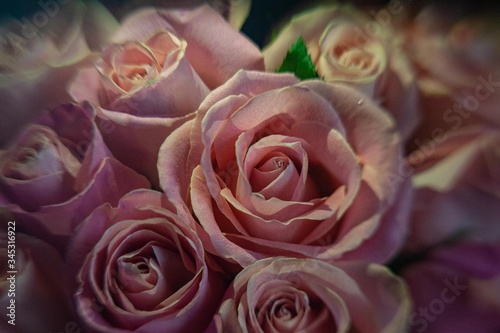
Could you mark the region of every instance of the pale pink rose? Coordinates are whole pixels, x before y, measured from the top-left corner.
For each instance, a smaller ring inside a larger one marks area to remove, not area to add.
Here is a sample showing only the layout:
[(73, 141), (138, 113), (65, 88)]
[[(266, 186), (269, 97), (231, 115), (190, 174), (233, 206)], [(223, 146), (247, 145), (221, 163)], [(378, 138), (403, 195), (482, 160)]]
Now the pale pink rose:
[[(397, 36), (389, 24), (382, 26), (351, 6), (333, 5), (318, 7), (295, 16), (290, 22), (268, 46), (263, 51), (267, 71), (273, 71), (279, 68), (288, 50), (298, 38), (302, 37), (320, 78), (328, 82), (342, 82), (350, 85), (365, 93), (390, 112), (395, 119), (404, 138), (408, 138), (418, 123), (420, 110), (418, 96), (412, 69), (403, 51)], [(374, 25), (377, 29), (371, 29)]]
[(55, 242), (59, 237), (61, 242), (62, 247), (78, 224), (97, 207), (106, 202), (115, 203), (125, 194), (136, 188), (151, 187), (145, 178), (116, 160), (105, 145), (94, 122), (95, 112), (89, 103), (81, 105), (64, 104), (45, 113), (34, 123), (25, 128), (11, 147), (0, 154), (0, 205), (13, 213), (21, 230)]
[(103, 51), (102, 56), (93, 68), (82, 70), (70, 89), (71, 94), (76, 101), (88, 100), (99, 106), (98, 115), (102, 123), (107, 123), (115, 129), (105, 135), (106, 142), (117, 158), (149, 178), (155, 187), (159, 184), (156, 165), (159, 147), (168, 135), (185, 121), (194, 117), (194, 113), (211, 88), (217, 87), (241, 68), (263, 69), (262, 57), (256, 46), (229, 25), (216, 11), (206, 5), (192, 9), (167, 10), (163, 9), (144, 9), (133, 13), (126, 18), (112, 39), (114, 43)]
[(500, 213), (500, 133), (497, 128), (483, 127), (471, 127), (448, 135), (440, 142), (429, 141), (418, 150), (411, 153), (408, 158), (409, 162), (416, 165), (412, 166), (413, 176), (413, 183), (416, 189), (412, 212), (409, 237), (405, 246), (407, 251), (418, 253), (427, 248), (458, 238), (465, 238), (485, 242), (489, 242), (500, 238), (500, 227), (498, 220)]
[[(429, 5), (422, 9), (406, 28), (406, 45), (408, 53), (420, 72), (420, 78), (435, 81), (450, 89), (469, 87), (478, 82), (476, 76), (493, 69), (500, 59), (500, 48), (497, 42), (498, 38), (498, 31), (492, 18), (485, 15), (480, 18), (466, 18), (465, 13), (449, 13), (449, 7), (437, 5)], [(443, 16), (447, 11), (449, 15)]]
[(411, 300), (406, 286), (402, 280), (394, 275), (386, 268), (377, 264), (369, 264), (357, 262), (339, 262), (333, 265), (312, 259), (297, 259), (280, 257), (261, 260), (246, 268), (238, 274), (228, 290), (215, 319), (220, 333), (260, 332), (267, 333), (280, 332), (284, 333), (305, 332), (325, 333), (329, 332), (390, 333), (402, 333), (407, 326), (411, 307)]
[(402, 277), (406, 280), (414, 301), (414, 310), (410, 316), (410, 333), (458, 333), (481, 332), (500, 332), (500, 249), (497, 238), (497, 244), (463, 243), (437, 249), (424, 255), (420, 260), (403, 268)]
[(191, 217), (187, 212), (183, 213), (173, 207), (162, 193), (149, 190), (136, 190), (123, 197), (116, 207), (106, 204), (98, 208), (82, 223), (71, 243), (68, 254), (70, 289), (73, 293), (77, 311), (82, 322), (91, 332), (202, 332), (208, 325), (222, 298), (226, 285), (226, 280), (208, 266), (202, 244), (196, 233), (189, 226)]
[(40, 240), (21, 233), (18, 229), (19, 223), (12, 221), (2, 221), (2, 232), (0, 236), (0, 306), (2, 310), (2, 319), (0, 323), (0, 329), (4, 332), (28, 333), (33, 332), (61, 332), (70, 327), (78, 327), (71, 309), (69, 298), (64, 289), (64, 264), (60, 254), (50, 245)]
[(391, 118), (366, 96), (351, 88), (337, 84), (328, 84), (318, 80), (301, 82), (291, 74), (277, 74), (247, 71), (241, 71), (225, 84), (212, 92), (201, 105), (194, 121), (188, 122), (168, 137), (161, 149), (158, 163), (161, 187), (169, 198), (179, 205), (189, 204), (200, 223), (195, 225), (208, 251), (217, 255), (232, 263), (245, 267), (262, 258), (276, 255), (312, 257), (328, 261), (342, 258), (370, 260), (384, 262), (397, 251), (405, 235), (411, 190), (408, 181), (394, 181), (393, 177), (403, 165), (399, 135)]
[[(451, 13), (448, 6), (431, 5), (424, 8), (404, 30), (407, 52), (417, 71), (417, 83), (422, 93), (425, 105), (423, 109), (424, 126), (418, 132), (418, 138), (431, 138), (431, 131), (437, 128), (447, 131), (452, 131), (474, 123), (482, 122), (500, 124), (500, 114), (497, 109), (500, 102), (500, 49), (498, 41), (500, 36), (496, 17), (484, 15), (480, 18), (465, 18), (468, 13), (460, 15)], [(440, 101), (438, 105), (433, 105), (436, 100)]]
[(71, 101), (65, 87), (71, 80), (78, 69), (90, 63), (94, 53), (107, 43), (111, 34), (118, 25), (116, 21), (102, 5), (95, 1), (40, 1), (39, 10), (18, 20), (8, 19), (0, 23), (0, 99), (2, 103), (2, 121), (0, 125), (0, 147), (4, 147), (12, 141), (23, 125), (33, 121), (43, 108), (52, 108), (63, 102)]

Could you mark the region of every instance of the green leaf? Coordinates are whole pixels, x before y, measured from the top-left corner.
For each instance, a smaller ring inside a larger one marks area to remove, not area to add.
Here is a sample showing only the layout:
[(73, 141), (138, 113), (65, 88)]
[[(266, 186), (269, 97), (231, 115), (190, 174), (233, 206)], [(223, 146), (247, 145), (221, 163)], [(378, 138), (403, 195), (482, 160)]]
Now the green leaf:
[(302, 37), (298, 37), (300, 38), (292, 45), (284, 59), (282, 64), (275, 72), (277, 73), (290, 72), (296, 75), (299, 79), (303, 80), (315, 78), (319, 78), (318, 74), (312, 61)]

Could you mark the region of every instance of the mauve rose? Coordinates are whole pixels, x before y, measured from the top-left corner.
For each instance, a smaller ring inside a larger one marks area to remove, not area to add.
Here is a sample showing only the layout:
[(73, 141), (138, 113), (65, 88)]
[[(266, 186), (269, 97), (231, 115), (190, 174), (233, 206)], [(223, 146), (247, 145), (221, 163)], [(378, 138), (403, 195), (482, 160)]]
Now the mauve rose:
[(46, 112), (34, 123), (25, 128), (11, 147), (0, 155), (0, 205), (13, 213), (19, 225), (19, 229), (43, 237), (61, 237), (62, 246), (78, 224), (97, 207), (106, 202), (115, 203), (125, 194), (136, 188), (151, 187), (145, 178), (116, 160), (111, 154), (103, 142), (101, 135), (94, 122), (95, 112), (90, 104), (86, 103), (81, 105), (65, 104)]
[(465, 128), (448, 135), (440, 142), (429, 141), (419, 150), (412, 152), (408, 158), (412, 166), (415, 195), (412, 212), (409, 237), (405, 246), (407, 251), (417, 253), (425, 249), (456, 238), (462, 238), (473, 239), (477, 241), (490, 241), (494, 239), (500, 239), (500, 226), (498, 222), (500, 211), (500, 135), (498, 128), (481, 126)]
[(240, 71), (225, 84), (211, 93), (200, 106), (195, 120), (185, 124), (167, 138), (161, 149), (158, 164), (162, 189), (172, 201), (179, 205), (190, 204), (200, 224), (195, 224), (207, 250), (230, 262), (245, 267), (261, 258), (275, 255), (313, 257), (328, 261), (342, 258), (370, 260), (384, 262), (398, 250), (406, 231), (411, 189), (408, 181), (393, 181), (403, 164), (399, 136), (391, 118), (366, 96), (351, 88), (337, 84), (328, 84), (318, 80), (301, 82), (291, 74), (277, 74), (247, 71)]
[(340, 262), (332, 265), (313, 259), (270, 258), (261, 260), (246, 268), (238, 274), (226, 293), (225, 301), (221, 305), (214, 322), (220, 333), (253, 332), (274, 333), (311, 332), (320, 333), (325, 332), (392, 333), (402, 333), (407, 326), (411, 307), (411, 302), (407, 288), (402, 279), (395, 276), (386, 268), (377, 264), (369, 264), (357, 262)]
[(410, 316), (410, 333), (441, 333), (500, 332), (500, 254), (499, 239), (493, 244), (467, 242), (436, 249), (423, 257), (421, 261), (411, 264), (404, 268), (401, 274), (407, 283), (414, 301), (414, 311)]
[(209, 323), (221, 300), (227, 283), (222, 276), (210, 269), (205, 260), (205, 254), (201, 241), (185, 219), (191, 219), (190, 214), (175, 209), (162, 193), (149, 190), (136, 190), (124, 196), (116, 207), (106, 204), (96, 209), (81, 225), (71, 243), (68, 254), (70, 289), (73, 293), (77, 311), (83, 323), (92, 332), (203, 332)]
[(414, 74), (405, 54), (395, 33), (390, 26), (384, 27), (373, 21), (380, 28), (375, 31), (368, 29), (371, 19), (351, 6), (333, 5), (318, 7), (295, 16), (290, 22), (263, 51), (267, 71), (272, 71), (279, 68), (287, 51), (298, 38), (302, 37), (313, 62), (320, 77), (329, 82), (342, 82), (350, 85), (362, 91), (372, 98), (385, 108), (393, 115), (404, 138), (408, 138), (418, 123), (420, 110), (417, 90), (414, 81)]
[(69, 300), (64, 290), (63, 270), (64, 266), (62, 256), (50, 245), (40, 240), (24, 234), (18, 231), (18, 223), (12, 221), (2, 223), (2, 232), (0, 236), (0, 306), (2, 310), (2, 319), (0, 323), (0, 329), (4, 332), (28, 333), (33, 332), (60, 332), (69, 327), (77, 328)]
[(263, 69), (263, 58), (256, 46), (229, 25), (216, 11), (206, 5), (192, 9), (177, 10), (145, 9), (133, 13), (125, 19), (113, 38), (114, 43), (104, 50), (101, 59), (95, 64), (95, 68), (83, 69), (70, 88), (71, 94), (76, 101), (88, 100), (99, 106), (98, 116), (104, 124), (110, 121), (115, 130), (104, 136), (107, 144), (118, 159), (148, 177), (157, 187), (158, 179), (156, 166), (159, 147), (168, 135), (181, 124), (194, 117), (194, 113), (211, 88), (218, 86), (241, 68)]
[(500, 102), (500, 49), (498, 41), (500, 37), (496, 15), (483, 15), (481, 19), (468, 17), (468, 13), (458, 11), (451, 13), (448, 6), (438, 5), (426, 6), (408, 25), (404, 30), (407, 53), (417, 71), (417, 83), (421, 91), (424, 105), (422, 114), (424, 121), (423, 127), (418, 130), (417, 139), (430, 139), (437, 135), (431, 132), (436, 128), (449, 132), (479, 122), (500, 124), (500, 114), (497, 109)]
[(4, 147), (10, 143), (23, 126), (34, 120), (42, 109), (54, 107), (63, 102), (72, 100), (66, 90), (66, 84), (70, 82), (78, 69), (91, 63), (93, 53), (105, 45), (118, 24), (108, 11), (97, 1), (77, 1), (41, 1), (39, 10), (32, 15), (28, 15), (19, 20), (7, 19), (0, 24), (0, 99), (2, 103), (2, 121), (0, 125), (0, 147)]

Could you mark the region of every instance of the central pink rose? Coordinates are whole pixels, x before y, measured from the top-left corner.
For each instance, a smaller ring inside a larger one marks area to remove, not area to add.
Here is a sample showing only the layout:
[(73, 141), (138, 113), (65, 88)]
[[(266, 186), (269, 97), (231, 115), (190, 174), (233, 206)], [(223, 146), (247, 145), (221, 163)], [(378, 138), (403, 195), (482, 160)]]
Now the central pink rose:
[(200, 224), (198, 228), (208, 250), (233, 263), (246, 266), (261, 258), (276, 255), (315, 257), (328, 261), (340, 258), (358, 258), (385, 262), (398, 248), (404, 237), (409, 190), (405, 183), (394, 183), (393, 178), (401, 167), (400, 139), (394, 124), (388, 116), (365, 96), (348, 87), (316, 81), (300, 82), (291, 75), (240, 71), (224, 85), (212, 92), (201, 105), (195, 120), (187, 123), (167, 138), (160, 151), (159, 164), (160, 183), (167, 196), (179, 205), (190, 204)]

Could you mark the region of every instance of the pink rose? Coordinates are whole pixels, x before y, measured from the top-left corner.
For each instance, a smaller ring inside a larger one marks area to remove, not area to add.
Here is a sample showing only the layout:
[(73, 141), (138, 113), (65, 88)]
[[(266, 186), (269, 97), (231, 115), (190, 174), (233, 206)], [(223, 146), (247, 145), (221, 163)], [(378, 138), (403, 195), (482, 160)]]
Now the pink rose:
[(351, 262), (337, 262), (335, 266), (313, 259), (270, 258), (258, 261), (238, 274), (226, 293), (225, 301), (221, 305), (215, 320), (219, 332), (231, 333), (242, 332), (311, 332), (320, 333), (325, 332), (398, 333), (403, 332), (407, 325), (411, 307), (411, 301), (406, 287), (403, 281), (395, 276), (386, 268), (380, 265)]
[(279, 68), (288, 50), (298, 38), (302, 37), (313, 62), (320, 77), (329, 82), (342, 82), (350, 85), (362, 91), (386, 108), (394, 117), (404, 138), (408, 138), (419, 122), (419, 102), (412, 69), (397, 39), (396, 35), (389, 26), (383, 27), (376, 23), (380, 30), (374, 31), (368, 30), (370, 19), (350, 6), (331, 5), (319, 7), (296, 16), (263, 51), (267, 71), (273, 71)]
[(36, 14), (24, 16), (21, 20), (11, 19), (4, 21), (0, 27), (0, 99), (2, 103), (2, 121), (0, 125), (0, 147), (4, 147), (13, 140), (22, 127), (35, 119), (41, 110), (54, 107), (61, 103), (70, 101), (70, 97), (66, 91), (66, 84), (70, 82), (78, 69), (89, 64), (92, 58), (92, 52), (98, 51), (107, 41), (117, 26), (117, 22), (101, 4), (95, 1), (77, 1), (39, 1), (40, 7)]
[(21, 233), (18, 229), (18, 223), (12, 221), (2, 223), (2, 232), (0, 236), (0, 306), (2, 310), (2, 318), (0, 325), (1, 332), (16, 332), (20, 333), (41, 332), (60, 332), (69, 327), (77, 328), (77, 324), (74, 320), (69, 301), (63, 287), (63, 261), (59, 253), (50, 245), (40, 240)]
[[(455, 12), (449, 13), (449, 8), (438, 4), (424, 7), (406, 28), (406, 46), (411, 59), (418, 68), (420, 78), (440, 84), (445, 88), (453, 89), (471, 87), (478, 83), (476, 76), (480, 74), (484, 74), (494, 69), (500, 59), (500, 49), (497, 42), (499, 36), (498, 31), (495, 27), (496, 22), (494, 17), (482, 16), (481, 19), (475, 18), (466, 18), (466, 13)], [(443, 17), (447, 13), (451, 14)]]
[(110, 122), (114, 129), (105, 135), (106, 142), (118, 159), (148, 177), (156, 187), (158, 180), (156, 165), (159, 147), (171, 131), (187, 120), (193, 118), (194, 113), (211, 88), (217, 87), (241, 68), (263, 69), (262, 57), (259, 51), (252, 43), (226, 23), (220, 15), (207, 5), (190, 10), (171, 10), (147, 9), (136, 12), (125, 19), (121, 27), (113, 37), (114, 44), (105, 49), (95, 67), (83, 70), (70, 88), (73, 98), (78, 101), (88, 100), (99, 106), (98, 115), (102, 123)]
[(497, 109), (500, 102), (500, 49), (498, 42), (500, 36), (496, 17), (486, 15), (478, 18), (464, 18), (469, 14), (457, 12), (451, 13), (448, 6), (431, 5), (423, 8), (405, 30), (406, 51), (417, 70), (417, 83), (424, 99), (423, 116), (424, 122), (417, 134), (419, 140), (437, 137), (439, 132), (450, 132), (478, 122), (500, 124), (500, 114)]
[(393, 122), (376, 104), (354, 89), (337, 84), (328, 84), (318, 80), (301, 82), (292, 75), (241, 71), (225, 84), (211, 93), (200, 106), (195, 120), (187, 123), (167, 138), (160, 151), (159, 163), (160, 185), (169, 198), (179, 206), (189, 204), (200, 223), (196, 225), (207, 250), (232, 263), (245, 267), (261, 258), (278, 255), (320, 258), (327, 261), (343, 258), (370, 260), (383, 262), (393, 255), (403, 240), (406, 228), (410, 189), (407, 182), (394, 182), (392, 177), (403, 165), (399, 136)]
[(79, 105), (65, 104), (43, 114), (37, 122), (25, 128), (11, 147), (0, 155), (0, 205), (11, 211), (19, 224), (19, 228), (27, 233), (33, 233), (40, 237), (48, 237), (53, 241), (52, 237), (61, 237), (62, 245), (72, 233), (75, 227), (98, 206), (105, 202), (116, 203), (123, 195), (136, 188), (151, 187), (146, 179), (117, 161), (111, 154), (103, 142), (101, 135), (94, 122), (94, 109), (88, 104)]
[(471, 239), (482, 241), (490, 241), (494, 239), (500, 239), (500, 226), (497, 221), (500, 214), (500, 153), (499, 149), (500, 141), (500, 134), (497, 128), (484, 127), (472, 127), (449, 134), (443, 142), (429, 142), (419, 150), (412, 152), (409, 156), (410, 163), (417, 164), (412, 167), (414, 172), (413, 183), (416, 189), (412, 215), (411, 230), (405, 247), (407, 251), (416, 253), (428, 248), (453, 239), (465, 237)]
[(163, 194), (149, 190), (137, 190), (123, 197), (116, 208), (106, 204), (98, 208), (84, 221), (73, 239), (68, 252), (70, 287), (73, 293), (77, 311), (83, 324), (93, 332), (202, 332), (208, 325), (223, 295), (226, 285), (225, 280), (207, 266), (204, 250), (201, 241), (185, 219), (191, 218), (187, 212), (176, 212)]
[(481, 332), (498, 332), (500, 327), (500, 249), (498, 242), (494, 245), (471, 243), (464, 243), (438, 249), (424, 256), (423, 260), (412, 264), (403, 269), (402, 275), (408, 284), (415, 304), (414, 311), (410, 316), (410, 333), (458, 333)]

